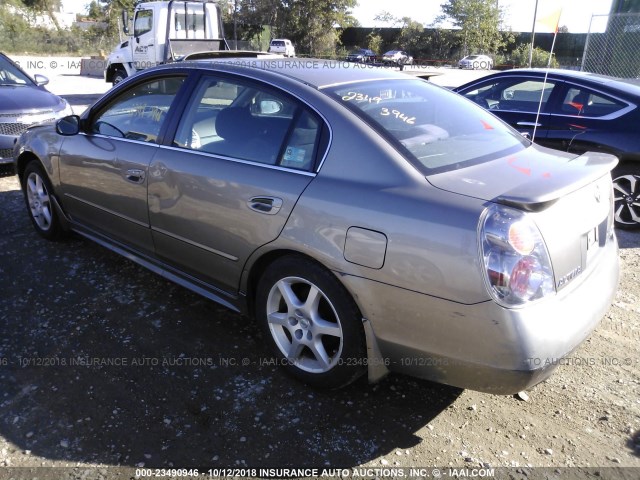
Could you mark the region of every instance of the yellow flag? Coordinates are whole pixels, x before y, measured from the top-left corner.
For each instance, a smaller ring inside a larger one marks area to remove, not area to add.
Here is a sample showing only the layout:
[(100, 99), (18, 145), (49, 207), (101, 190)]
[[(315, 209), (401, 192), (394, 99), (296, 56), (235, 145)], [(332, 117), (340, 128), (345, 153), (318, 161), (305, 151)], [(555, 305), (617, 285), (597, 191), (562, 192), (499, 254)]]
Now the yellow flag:
[(540, 18), (535, 22), (551, 30), (551, 32), (556, 33), (558, 32), (558, 27), (562, 9), (557, 9), (559, 10), (554, 11), (550, 14), (546, 16)]

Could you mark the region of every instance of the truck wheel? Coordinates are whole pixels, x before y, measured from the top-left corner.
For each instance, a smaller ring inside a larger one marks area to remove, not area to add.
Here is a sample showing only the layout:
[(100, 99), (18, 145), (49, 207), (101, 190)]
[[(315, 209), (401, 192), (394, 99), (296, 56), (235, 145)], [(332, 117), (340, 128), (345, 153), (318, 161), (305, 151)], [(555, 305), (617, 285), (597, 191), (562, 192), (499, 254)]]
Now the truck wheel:
[(127, 74), (125, 70), (121, 69), (116, 69), (113, 76), (112, 83), (114, 86), (122, 81), (126, 78), (127, 78)]

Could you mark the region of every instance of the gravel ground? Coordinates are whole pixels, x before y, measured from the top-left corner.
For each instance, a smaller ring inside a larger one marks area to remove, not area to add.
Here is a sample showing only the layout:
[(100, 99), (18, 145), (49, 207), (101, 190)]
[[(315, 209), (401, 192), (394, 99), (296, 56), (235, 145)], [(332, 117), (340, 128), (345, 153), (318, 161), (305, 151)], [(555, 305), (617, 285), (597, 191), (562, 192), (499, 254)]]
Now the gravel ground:
[[(268, 361), (269, 355), (253, 323), (161, 278), (91, 242), (75, 237), (55, 245), (38, 238), (29, 222), (16, 177), (0, 177), (0, 468), (0, 478), (62, 478), (62, 470), (34, 469), (41, 466), (68, 467), (64, 478), (125, 478), (113, 466), (156, 468), (283, 468), (510, 467), (508, 478), (534, 478), (527, 466), (552, 468), (540, 471), (544, 478), (569, 478), (570, 467), (598, 467), (598, 478), (640, 478), (640, 233), (618, 231), (622, 269), (621, 284), (613, 306), (588, 341), (561, 364), (552, 378), (528, 392), (528, 401), (461, 390), (394, 374), (373, 387), (363, 381), (337, 392), (318, 392), (292, 381)], [(78, 113), (109, 87), (102, 80), (54, 76), (49, 89), (68, 98)], [(387, 476), (366, 469), (363, 477)], [(610, 470), (605, 467), (636, 467)]]
[(549, 380), (528, 392), (529, 400), (465, 391), (394, 374), (373, 387), (363, 381), (337, 392), (317, 392), (293, 381), (264, 360), (269, 356), (253, 323), (159, 277), (93, 243), (74, 237), (61, 243), (50, 243), (37, 236), (30, 225), (16, 176), (0, 179), (0, 467), (68, 466), (117, 466), (159, 468), (234, 467), (238, 468), (325, 467), (563, 467), (640, 467), (640, 233), (619, 232), (622, 281), (614, 304), (592, 337), (563, 363)]

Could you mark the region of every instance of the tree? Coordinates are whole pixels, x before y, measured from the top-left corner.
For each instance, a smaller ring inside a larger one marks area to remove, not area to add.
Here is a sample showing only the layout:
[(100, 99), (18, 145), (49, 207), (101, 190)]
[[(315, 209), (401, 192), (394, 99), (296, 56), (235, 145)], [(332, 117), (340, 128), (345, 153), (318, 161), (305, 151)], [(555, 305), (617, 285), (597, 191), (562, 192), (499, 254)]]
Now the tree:
[(513, 35), (503, 35), (502, 28), (504, 17), (504, 11), (496, 0), (449, 0), (441, 5), (443, 15), (436, 20), (440, 24), (448, 20), (458, 29), (457, 34), (461, 47), (461, 54), (466, 55), (472, 53), (498, 53), (509, 43), (513, 42)]
[[(511, 63), (516, 67), (524, 67), (528, 66), (529, 58), (529, 54), (531, 47), (531, 43), (519, 45), (511, 54), (510, 59)], [(549, 60), (550, 52), (549, 52), (538, 47), (533, 48), (532, 62), (530, 66), (538, 68), (546, 68), (549, 64)], [(552, 57), (550, 67), (554, 68), (558, 68), (558, 63), (555, 57)]]
[(368, 42), (367, 47), (371, 50), (376, 53), (381, 53), (383, 42), (383, 38), (379, 34), (373, 31), (367, 36)]
[(234, 25), (235, 35), (238, 39), (249, 40), (258, 36), (268, 27), (274, 37), (289, 38), (295, 43), (298, 52), (314, 55), (333, 55), (339, 41), (336, 27), (353, 26), (356, 22), (349, 12), (356, 4), (356, 0), (224, 0), (221, 4), (224, 15), (225, 21)]
[(398, 41), (401, 49), (415, 53), (421, 46), (424, 29), (423, 24), (413, 20), (409, 17), (404, 17), (402, 20), (403, 23)]
[(59, 12), (60, 10), (61, 0), (22, 0), (23, 4), (27, 7), (40, 12), (46, 13), (49, 17), (58, 31), (62, 30), (55, 16), (53, 12)]

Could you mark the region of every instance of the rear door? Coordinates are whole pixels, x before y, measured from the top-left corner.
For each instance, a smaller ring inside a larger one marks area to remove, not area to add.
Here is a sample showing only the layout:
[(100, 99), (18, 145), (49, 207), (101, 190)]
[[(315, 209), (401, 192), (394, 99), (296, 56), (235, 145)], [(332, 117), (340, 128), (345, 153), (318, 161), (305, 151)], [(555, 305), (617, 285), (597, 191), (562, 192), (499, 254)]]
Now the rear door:
[(169, 264), (228, 293), (236, 293), (244, 264), (253, 251), (278, 237), (299, 197), (314, 176), (314, 170), (324, 126), (320, 118), (306, 106), (287, 94), (261, 84), (233, 77), (210, 74), (201, 79), (181, 116), (172, 145), (161, 148), (150, 165), (149, 201), (149, 216), (157, 255)]

